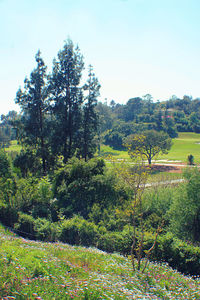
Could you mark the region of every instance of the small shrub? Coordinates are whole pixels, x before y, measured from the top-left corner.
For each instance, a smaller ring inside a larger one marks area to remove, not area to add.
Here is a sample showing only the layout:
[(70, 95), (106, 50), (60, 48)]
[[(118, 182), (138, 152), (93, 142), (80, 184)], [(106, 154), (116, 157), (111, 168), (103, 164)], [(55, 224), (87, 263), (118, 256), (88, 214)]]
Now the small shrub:
[(187, 156), (189, 157), (187, 158), (189, 166), (190, 165), (194, 165), (194, 156), (191, 154)]
[(18, 234), (24, 237), (26, 237), (30, 239), (35, 239), (36, 235), (35, 236), (35, 231), (34, 227), (35, 223), (35, 219), (30, 215), (25, 214), (23, 213), (19, 213), (19, 218), (17, 222), (16, 224), (15, 222), (14, 228)]
[(57, 239), (58, 231), (58, 227), (56, 223), (52, 223), (46, 219), (39, 218), (34, 221), (34, 228), (35, 234), (37, 239), (44, 241), (48, 241), (53, 242)]
[(82, 218), (76, 216), (70, 219), (66, 220), (64, 220), (60, 225), (60, 229), (59, 238), (62, 242), (66, 242), (72, 244), (88, 246), (95, 246), (98, 234), (98, 228), (94, 223), (90, 222), (87, 221)]

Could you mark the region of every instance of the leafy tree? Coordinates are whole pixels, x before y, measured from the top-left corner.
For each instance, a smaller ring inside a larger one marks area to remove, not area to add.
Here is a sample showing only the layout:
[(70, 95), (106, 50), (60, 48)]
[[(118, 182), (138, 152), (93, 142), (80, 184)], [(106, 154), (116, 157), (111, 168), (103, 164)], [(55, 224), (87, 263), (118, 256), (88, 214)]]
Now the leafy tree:
[(113, 125), (113, 120), (112, 111), (111, 109), (106, 103), (98, 102), (95, 110), (96, 110), (98, 117), (98, 129), (97, 133), (98, 137), (98, 150), (99, 156), (101, 153), (101, 144), (103, 143), (104, 139), (104, 134), (106, 131), (111, 129)]
[(22, 121), (23, 125), (23, 133), (20, 134), (22, 144), (26, 147), (34, 148), (36, 152), (36, 156), (40, 157), (42, 159), (42, 163), (43, 173), (46, 174), (47, 168), (48, 151), (48, 147), (47, 136), (48, 138), (47, 127), (48, 127), (47, 122), (46, 114), (48, 109), (48, 105), (46, 81), (47, 76), (46, 73), (46, 67), (39, 50), (35, 57), (37, 66), (30, 74), (30, 79), (26, 78), (24, 82), (25, 83), (24, 90), (19, 89), (17, 93), (15, 102), (20, 105), (23, 113)]
[(142, 110), (144, 105), (143, 101), (140, 97), (136, 97), (128, 100), (127, 104), (123, 107), (123, 110), (122, 119), (126, 121), (133, 121)]
[(169, 114), (167, 110), (165, 110), (163, 126), (163, 130), (172, 138), (174, 138), (178, 136), (175, 124), (173, 117)]
[(197, 133), (200, 133), (200, 113), (196, 112), (192, 112), (194, 113), (191, 113), (190, 118), (189, 116), (190, 125), (193, 131)]
[(141, 135), (142, 134), (130, 135), (126, 140), (126, 146), (128, 147), (129, 151), (130, 154), (135, 152), (145, 156), (147, 158), (149, 165), (151, 165), (152, 159), (156, 157), (159, 153), (162, 153), (167, 154), (170, 149), (172, 145), (171, 139), (169, 137), (166, 133), (162, 132), (158, 132), (154, 130), (148, 130), (150, 131), (146, 131)]
[(156, 130), (159, 131), (163, 131), (163, 121), (162, 116), (163, 118), (162, 113), (162, 112), (159, 108), (159, 110), (155, 112), (154, 117), (156, 125)]
[(97, 132), (98, 120), (97, 112), (96, 112), (95, 108), (97, 104), (97, 97), (99, 96), (99, 92), (100, 86), (97, 79), (94, 74), (92, 68), (91, 64), (89, 67), (89, 78), (87, 82), (84, 87), (84, 90), (88, 92), (87, 96), (85, 98), (86, 102), (83, 108), (83, 147), (82, 145), (83, 151), (83, 156), (85, 160), (86, 161), (93, 156), (93, 155), (96, 150), (96, 144), (94, 138)]
[(75, 50), (72, 40), (67, 40), (63, 49), (59, 51), (57, 59), (53, 63), (53, 70), (50, 79), (49, 88), (51, 99), (52, 109), (54, 117), (54, 129), (52, 135), (52, 144), (53, 152), (57, 154), (62, 154), (65, 162), (71, 157), (72, 157), (76, 149), (76, 141), (80, 138), (81, 116), (81, 107), (83, 100), (82, 87), (80, 86), (80, 82), (84, 65), (82, 54), (81, 56), (78, 46)]
[(153, 101), (153, 97), (149, 94), (147, 94), (143, 96), (143, 100), (145, 101), (144, 105), (146, 106), (147, 113), (150, 115), (154, 114), (153, 113), (154, 106)]

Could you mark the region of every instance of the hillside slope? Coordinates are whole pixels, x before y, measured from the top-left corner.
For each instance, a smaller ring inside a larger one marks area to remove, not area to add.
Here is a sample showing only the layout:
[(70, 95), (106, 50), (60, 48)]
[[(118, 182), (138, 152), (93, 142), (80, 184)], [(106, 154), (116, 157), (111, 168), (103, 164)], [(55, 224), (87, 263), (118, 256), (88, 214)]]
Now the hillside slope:
[(92, 248), (74, 247), (66, 244), (56, 243), (55, 244), (26, 240), (6, 231), (0, 225), (0, 299), (70, 299), (74, 298), (79, 299), (200, 299), (200, 280), (184, 276), (165, 265), (161, 265), (153, 263), (149, 264), (144, 274), (137, 272), (132, 272), (130, 259), (116, 254), (108, 254), (97, 249)]

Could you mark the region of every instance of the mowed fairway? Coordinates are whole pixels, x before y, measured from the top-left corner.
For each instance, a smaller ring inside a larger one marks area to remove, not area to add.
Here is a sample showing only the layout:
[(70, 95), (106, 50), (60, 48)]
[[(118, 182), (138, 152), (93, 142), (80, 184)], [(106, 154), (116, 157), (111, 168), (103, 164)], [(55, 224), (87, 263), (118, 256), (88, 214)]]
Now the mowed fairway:
[(173, 139), (173, 145), (171, 149), (167, 155), (161, 155), (157, 158), (160, 159), (176, 161), (187, 162), (187, 159), (188, 155), (192, 154), (194, 156), (194, 160), (195, 164), (199, 164), (200, 160), (200, 134), (194, 133), (190, 133), (186, 132), (188, 133), (179, 133), (179, 134), (178, 138)]
[[(155, 159), (159, 160), (163, 160), (170, 161), (187, 163), (187, 161), (188, 155), (192, 154), (194, 156), (194, 160), (195, 164), (199, 164), (200, 162), (200, 134), (195, 133), (191, 133), (185, 132), (187, 133), (179, 133), (179, 137), (172, 140), (173, 144), (168, 154), (164, 155), (160, 155)], [(127, 152), (128, 151), (124, 151), (114, 150), (108, 146), (102, 145), (101, 150), (101, 154), (105, 157), (108, 155), (113, 155), (117, 159), (122, 159), (129, 160), (130, 158)]]

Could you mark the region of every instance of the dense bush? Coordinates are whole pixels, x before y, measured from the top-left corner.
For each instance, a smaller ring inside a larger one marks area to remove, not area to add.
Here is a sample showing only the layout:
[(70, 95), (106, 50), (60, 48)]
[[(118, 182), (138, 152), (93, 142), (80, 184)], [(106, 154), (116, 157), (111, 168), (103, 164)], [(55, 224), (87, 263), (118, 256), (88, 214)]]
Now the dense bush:
[(36, 233), (34, 227), (35, 223), (35, 219), (30, 215), (28, 215), (23, 213), (19, 213), (19, 217), (17, 223), (15, 223), (14, 228), (18, 234), (24, 237), (26, 237), (30, 239), (35, 239), (36, 235)]
[(200, 247), (195, 247), (194, 245), (186, 243), (181, 240), (176, 238), (172, 234), (168, 233), (167, 234), (159, 236), (157, 244), (152, 254), (152, 259), (159, 261), (163, 261), (168, 263), (171, 267), (176, 269), (181, 272), (192, 275), (200, 275)]
[(197, 168), (192, 170), (187, 170), (185, 173), (186, 184), (183, 185), (180, 191), (177, 191), (174, 196), (172, 205), (171, 205), (169, 213), (170, 217), (170, 230), (180, 238), (182, 239), (189, 240), (193, 242), (200, 242), (200, 173)]
[(2, 150), (0, 150), (0, 178), (7, 178), (11, 177), (11, 169), (10, 165), (6, 152)]
[(34, 228), (36, 239), (44, 241), (48, 241), (53, 242), (57, 240), (58, 238), (59, 232), (59, 228), (57, 223), (53, 223), (43, 218), (37, 218), (34, 222)]
[(99, 234), (98, 229), (98, 228), (94, 223), (90, 222), (87, 221), (82, 218), (76, 216), (72, 218), (67, 220), (62, 221), (60, 225), (60, 232), (58, 236), (59, 240), (72, 244), (88, 246), (96, 246), (97, 239)]
[(127, 199), (127, 195), (125, 191), (117, 182), (114, 175), (105, 171), (105, 162), (101, 159), (93, 159), (88, 162), (82, 161), (84, 160), (73, 159), (62, 169), (57, 171), (53, 185), (54, 196), (58, 201), (59, 208), (60, 208), (65, 216), (70, 217), (74, 214), (79, 214), (86, 218), (90, 212), (92, 207), (96, 203), (98, 203), (102, 209), (117, 205), (123, 200)]
[(1, 198), (0, 200), (0, 220), (2, 223), (3, 224), (10, 227), (13, 227), (14, 223), (17, 222), (18, 218), (18, 213), (16, 209), (10, 205), (6, 203)]
[[(167, 262), (171, 267), (176, 269), (181, 272), (192, 275), (200, 275), (200, 247), (196, 247), (191, 244), (186, 243), (175, 237), (170, 233), (159, 236), (155, 247), (150, 255), (150, 259), (161, 262)], [(112, 252), (119, 252), (124, 255), (129, 255), (132, 242), (132, 236), (131, 231), (126, 229), (122, 232), (107, 232), (101, 236), (98, 240), (97, 247), (105, 251)], [(150, 249), (154, 242), (155, 236), (156, 235), (145, 231), (144, 238), (144, 242), (143, 257), (145, 257), (145, 251)]]

